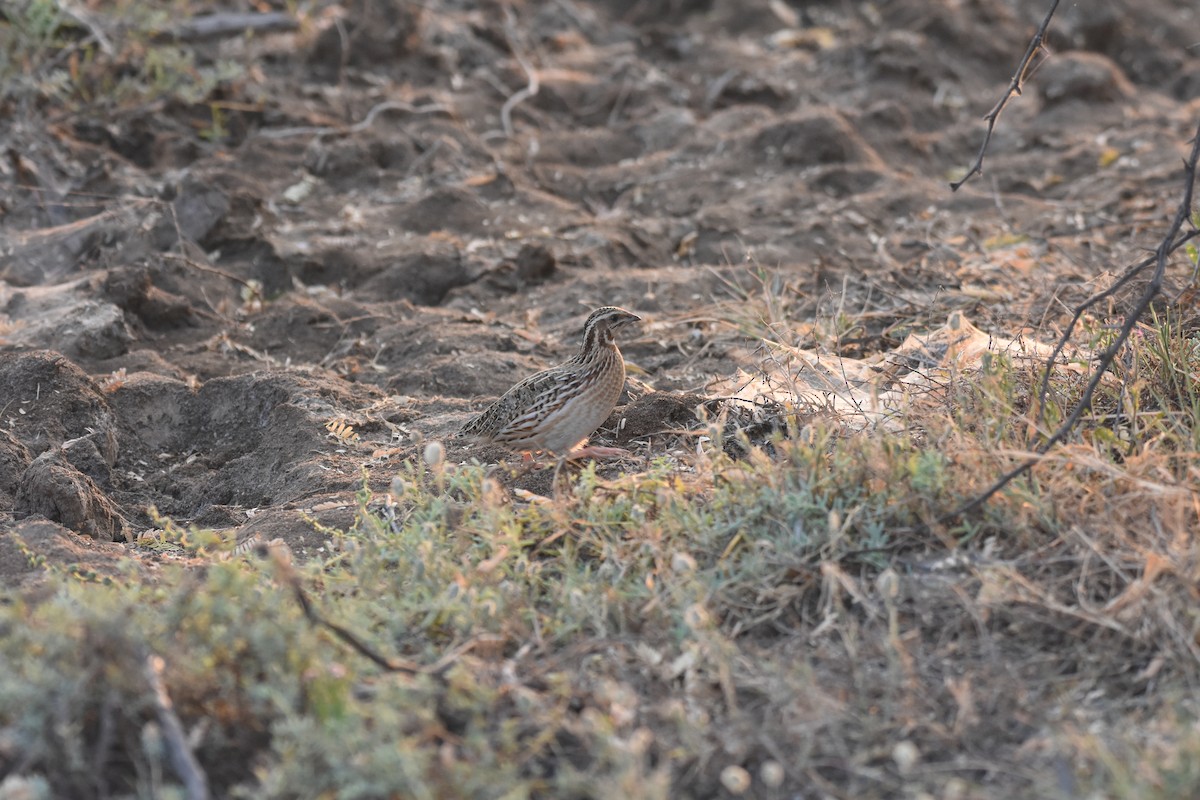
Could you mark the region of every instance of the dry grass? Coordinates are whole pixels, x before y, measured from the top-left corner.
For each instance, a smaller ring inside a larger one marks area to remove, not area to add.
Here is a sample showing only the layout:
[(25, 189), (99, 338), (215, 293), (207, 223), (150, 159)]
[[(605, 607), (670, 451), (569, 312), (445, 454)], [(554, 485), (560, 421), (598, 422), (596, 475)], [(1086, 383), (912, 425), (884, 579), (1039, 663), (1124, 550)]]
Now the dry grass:
[[(386, 673), (311, 626), (266, 561), (210, 558), (227, 546), (201, 532), (176, 532), (208, 566), (178, 567), (151, 585), (132, 579), (100, 585), (64, 574), (47, 600), (4, 605), (0, 709), (0, 753), (8, 770), (43, 781), (53, 795), (112, 796), (163, 791), (174, 783), (135, 663), (148, 651), (167, 659), (166, 682), (217, 793), (261, 797), (499, 796), (642, 797), (821, 794), (838, 797), (1190, 796), (1200, 788), (1195, 698), (1200, 650), (1195, 374), (1200, 367), (1195, 335), (1162, 321), (1144, 331), (1079, 434), (973, 517), (946, 524), (938, 520), (1024, 453), (1033, 370), (998, 358), (913, 405), (904, 434), (846, 435), (828, 415), (757, 444), (713, 421), (704, 444), (683, 462), (659, 460), (648, 471), (604, 480), (588, 468), (554, 499), (517, 499), (483, 466), (445, 464), (434, 447), (427, 463), (405, 465), (385, 497), (363, 490), (358, 524), (329, 534), (326, 556), (300, 566), (301, 580), (323, 611), (380, 649), (429, 665), (464, 642), (471, 648), (438, 677)], [(1060, 403), (1079, 390), (1075, 375), (1054, 385)]]

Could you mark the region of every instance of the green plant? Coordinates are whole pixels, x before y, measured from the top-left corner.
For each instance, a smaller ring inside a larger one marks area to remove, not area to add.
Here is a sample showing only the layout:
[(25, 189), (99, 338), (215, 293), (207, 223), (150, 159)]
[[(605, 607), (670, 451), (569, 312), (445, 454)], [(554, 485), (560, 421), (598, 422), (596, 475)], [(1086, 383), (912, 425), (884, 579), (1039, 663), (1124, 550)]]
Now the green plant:
[[(72, 8), (54, 0), (22, 0), (7, 7), (0, 24), (0, 100), (54, 108), (57, 112), (100, 111), (110, 112), (161, 100), (174, 101), (189, 105), (205, 102), (220, 85), (237, 80), (244, 72), (238, 63), (222, 60), (202, 64), (193, 50), (159, 39), (157, 35), (191, 6), (182, 0), (167, 0), (157, 3), (121, 1), (94, 11)], [(215, 117), (210, 132), (214, 136), (222, 130), (221, 121)]]

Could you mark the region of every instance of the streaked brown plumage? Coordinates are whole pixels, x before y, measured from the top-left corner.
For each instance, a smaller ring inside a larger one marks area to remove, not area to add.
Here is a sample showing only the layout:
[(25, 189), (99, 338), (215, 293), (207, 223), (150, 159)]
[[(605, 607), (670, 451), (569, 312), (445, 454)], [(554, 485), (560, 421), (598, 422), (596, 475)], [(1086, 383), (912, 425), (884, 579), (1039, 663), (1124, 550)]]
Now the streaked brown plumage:
[(584, 443), (614, 409), (624, 385), (625, 365), (614, 338), (615, 331), (641, 319), (636, 315), (618, 307), (602, 307), (591, 313), (583, 327), (583, 340), (579, 352), (566, 362), (533, 375), (514, 386), (487, 409), (464, 425), (461, 434), (509, 445), (522, 451), (546, 451), (563, 457)]

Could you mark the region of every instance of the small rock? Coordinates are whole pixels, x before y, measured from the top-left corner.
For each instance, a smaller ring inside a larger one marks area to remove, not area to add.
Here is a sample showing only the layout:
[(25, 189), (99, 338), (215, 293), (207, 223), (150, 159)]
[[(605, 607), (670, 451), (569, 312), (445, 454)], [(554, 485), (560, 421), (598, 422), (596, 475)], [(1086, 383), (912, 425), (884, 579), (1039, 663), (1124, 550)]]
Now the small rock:
[(471, 192), (455, 187), (441, 187), (399, 209), (395, 216), (396, 224), (403, 229), (412, 233), (425, 234), (446, 230), (458, 233), (480, 235), (488, 232), (485, 222), (490, 216), (488, 208)]
[(174, 247), (180, 238), (199, 243), (220, 223), (229, 212), (231, 205), (228, 195), (208, 181), (190, 176), (179, 185), (172, 205), (174, 211), (161, 223), (156, 233), (156, 245), (165, 250)]
[(423, 305), (439, 305), (451, 289), (472, 283), (478, 276), (477, 266), (454, 247), (435, 246), (425, 250), (400, 255), (380, 272), (364, 283), (360, 290), (365, 294), (383, 300), (404, 299)]
[(14, 510), (18, 519), (39, 514), (66, 527), (95, 539), (117, 541), (127, 538), (125, 523), (112, 502), (91, 479), (69, 463), (60, 448), (54, 448), (35, 459), (22, 475), (17, 489)]
[(517, 277), (524, 283), (539, 283), (549, 278), (556, 270), (557, 262), (553, 254), (547, 249), (539, 245), (524, 244), (514, 259)]
[(100, 287), (105, 297), (122, 309), (136, 316), (151, 329), (168, 330), (196, 324), (197, 319), (192, 308), (186, 299), (169, 293), (153, 285), (150, 270), (144, 267), (117, 267), (105, 275)]
[(1120, 68), (1107, 57), (1096, 53), (1073, 52), (1052, 58), (1037, 73), (1040, 96), (1047, 107), (1071, 101), (1083, 101), (1091, 103), (1109, 103), (1127, 99), (1133, 95), (1133, 87)]
[(781, 164), (787, 167), (803, 168), (829, 164), (859, 164), (874, 165), (880, 163), (879, 157), (842, 115), (834, 110), (817, 109), (807, 111), (763, 128), (749, 143), (756, 161)]
[(64, 442), (61, 447), (64, 456), (70, 465), (93, 480), (99, 486), (107, 490), (112, 488), (112, 468), (117, 450), (115, 434), (110, 430), (104, 435), (96, 432)]

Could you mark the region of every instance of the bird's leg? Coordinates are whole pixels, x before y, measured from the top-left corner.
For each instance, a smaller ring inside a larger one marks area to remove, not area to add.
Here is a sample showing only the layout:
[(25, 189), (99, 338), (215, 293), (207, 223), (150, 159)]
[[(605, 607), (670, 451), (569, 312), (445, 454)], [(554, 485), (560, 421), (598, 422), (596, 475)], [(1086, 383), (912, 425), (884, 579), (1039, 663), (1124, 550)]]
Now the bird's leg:
[(532, 451), (522, 451), (522, 461), (521, 465), (513, 470), (512, 478), (518, 478), (543, 467), (542, 463)]
[(566, 456), (558, 458), (551, 482), (551, 494), (557, 496), (558, 490), (558, 481), (559, 475), (567, 460)]

